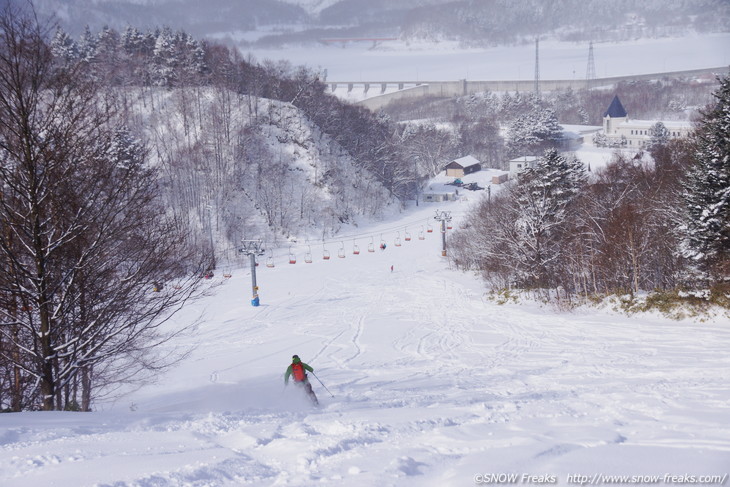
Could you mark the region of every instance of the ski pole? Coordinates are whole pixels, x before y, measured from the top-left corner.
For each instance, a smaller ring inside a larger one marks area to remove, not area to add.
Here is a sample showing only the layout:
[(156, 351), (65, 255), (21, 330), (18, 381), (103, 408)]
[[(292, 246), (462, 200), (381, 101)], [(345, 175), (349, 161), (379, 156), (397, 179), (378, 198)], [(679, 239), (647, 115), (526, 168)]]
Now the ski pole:
[(322, 382), (313, 371), (312, 373), (315, 377), (325, 389), (333, 398), (335, 397), (329, 390)]

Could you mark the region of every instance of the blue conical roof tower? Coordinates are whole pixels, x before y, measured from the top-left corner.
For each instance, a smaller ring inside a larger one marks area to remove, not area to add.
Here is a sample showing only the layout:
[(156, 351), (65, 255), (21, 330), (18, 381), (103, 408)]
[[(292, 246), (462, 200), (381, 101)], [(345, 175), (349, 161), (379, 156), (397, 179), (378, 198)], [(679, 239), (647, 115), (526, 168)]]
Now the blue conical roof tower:
[(611, 103), (606, 111), (603, 115), (605, 117), (618, 118), (627, 117), (627, 113), (620, 101), (617, 95), (615, 95)]

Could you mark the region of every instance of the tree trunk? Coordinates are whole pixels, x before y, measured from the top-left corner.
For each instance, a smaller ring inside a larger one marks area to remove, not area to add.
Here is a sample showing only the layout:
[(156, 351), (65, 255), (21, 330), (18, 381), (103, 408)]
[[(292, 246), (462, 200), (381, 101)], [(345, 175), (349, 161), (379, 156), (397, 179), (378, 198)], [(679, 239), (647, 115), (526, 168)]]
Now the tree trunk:
[(81, 372), (81, 383), (82, 387), (81, 400), (81, 411), (87, 412), (91, 410), (92, 368), (91, 366), (83, 366)]

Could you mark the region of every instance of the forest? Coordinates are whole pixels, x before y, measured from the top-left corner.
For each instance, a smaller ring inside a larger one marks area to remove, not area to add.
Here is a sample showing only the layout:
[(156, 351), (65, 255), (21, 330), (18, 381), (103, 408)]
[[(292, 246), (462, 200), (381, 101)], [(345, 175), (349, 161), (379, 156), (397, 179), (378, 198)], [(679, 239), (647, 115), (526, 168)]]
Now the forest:
[[(77, 0), (70, 2), (55, 0), (35, 0), (35, 4), (40, 14), (64, 13), (60, 20), (67, 31), (77, 36), (87, 24), (97, 31), (107, 25), (121, 31), (129, 24), (142, 29), (153, 29), (157, 25), (169, 25), (200, 37), (207, 35), (223, 40), (228, 45), (244, 49), (278, 47), (319, 43), (323, 38), (360, 37), (396, 37), (405, 42), (454, 42), (464, 47), (483, 47), (532, 43), (536, 37), (572, 42), (611, 42), (685, 35), (693, 33), (727, 32), (730, 4), (723, 0), (645, 0), (641, 2), (630, 0), (555, 0), (548, 2), (540, 0), (393, 0), (344, 0), (325, 2), (298, 0), (210, 0), (204, 4), (196, 0), (121, 0), (109, 1)], [(239, 35), (248, 31), (252, 36)]]
[(589, 175), (586, 166), (574, 156), (551, 149), (546, 150), (536, 166), (519, 174), (516, 182), (492, 198), (483, 201), (452, 239), (452, 262), (461, 269), (478, 271), (494, 290), (532, 290), (545, 299), (589, 301), (612, 295), (626, 296), (629, 306), (634, 295), (651, 291), (657, 307), (667, 300), (675, 304), (683, 298), (701, 303), (713, 302), (727, 308), (730, 270), (730, 79), (726, 74), (714, 96), (716, 101), (702, 112), (690, 139), (669, 139), (657, 131), (646, 148), (651, 156), (650, 164), (639, 154), (631, 158), (617, 152), (606, 167)]

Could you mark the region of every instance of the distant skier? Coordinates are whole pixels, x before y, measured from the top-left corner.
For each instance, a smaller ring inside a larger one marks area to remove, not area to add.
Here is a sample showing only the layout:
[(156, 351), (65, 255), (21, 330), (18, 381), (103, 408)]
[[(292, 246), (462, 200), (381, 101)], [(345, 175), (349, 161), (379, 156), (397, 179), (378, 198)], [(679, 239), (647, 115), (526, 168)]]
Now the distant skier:
[(394, 268), (394, 267), (392, 264), (390, 267), (391, 274), (393, 272)]
[(306, 371), (314, 372), (313, 368), (307, 364), (301, 361), (298, 355), (293, 355), (292, 362), (287, 369), (285, 375), (285, 386), (287, 386), (289, 381), (289, 377), (293, 375), (294, 382), (298, 387), (303, 387), (305, 391), (314, 405), (319, 405), (318, 400), (308, 379)]

